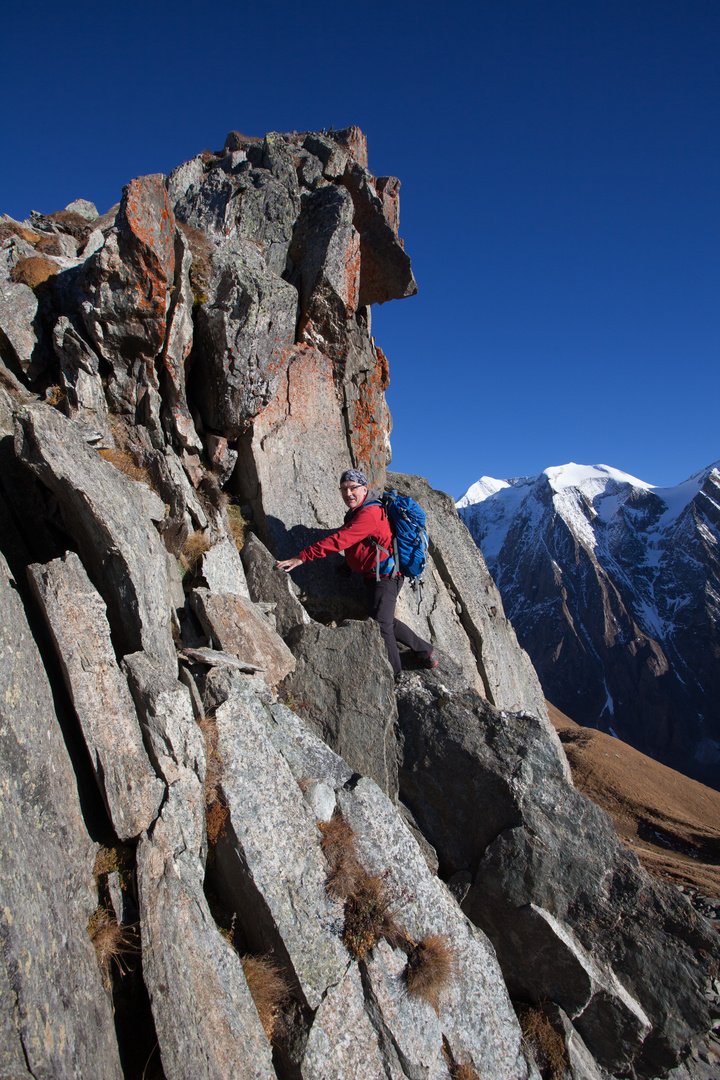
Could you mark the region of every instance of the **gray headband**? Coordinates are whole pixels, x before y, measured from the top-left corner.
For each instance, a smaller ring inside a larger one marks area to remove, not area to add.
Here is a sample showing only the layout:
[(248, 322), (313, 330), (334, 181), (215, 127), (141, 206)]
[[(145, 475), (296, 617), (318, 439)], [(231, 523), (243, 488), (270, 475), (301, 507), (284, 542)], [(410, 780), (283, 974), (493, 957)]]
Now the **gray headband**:
[(340, 484), (347, 482), (353, 482), (359, 485), (366, 487), (368, 486), (368, 480), (362, 472), (356, 469), (350, 469), (343, 472), (340, 479)]

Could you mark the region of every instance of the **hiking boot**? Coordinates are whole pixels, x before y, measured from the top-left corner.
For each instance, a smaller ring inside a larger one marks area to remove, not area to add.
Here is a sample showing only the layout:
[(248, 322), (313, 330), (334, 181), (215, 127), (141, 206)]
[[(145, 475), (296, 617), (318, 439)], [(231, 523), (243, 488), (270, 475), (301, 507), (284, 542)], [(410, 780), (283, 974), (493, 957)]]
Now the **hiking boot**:
[(433, 656), (435, 655), (431, 653), (430, 657), (423, 658), (418, 657), (418, 666), (423, 668), (432, 669), (438, 665), (438, 659)]

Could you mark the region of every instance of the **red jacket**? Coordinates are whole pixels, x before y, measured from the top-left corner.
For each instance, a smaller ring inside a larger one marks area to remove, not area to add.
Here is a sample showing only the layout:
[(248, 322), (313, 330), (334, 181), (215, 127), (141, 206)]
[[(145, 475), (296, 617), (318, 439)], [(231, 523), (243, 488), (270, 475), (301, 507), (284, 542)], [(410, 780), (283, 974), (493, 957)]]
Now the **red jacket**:
[[(367, 501), (375, 494), (368, 492), (365, 502), (358, 508), (346, 515), (345, 524), (337, 531), (300, 552), (298, 557), (304, 562), (323, 558), (333, 552), (344, 551), (346, 561), (351, 569), (368, 577), (375, 575), (376, 559), (376, 547), (369, 541), (374, 538), (387, 554), (392, 552), (392, 531), (384, 508), (376, 504), (367, 506)], [(380, 551), (380, 561), (386, 558), (386, 554)]]

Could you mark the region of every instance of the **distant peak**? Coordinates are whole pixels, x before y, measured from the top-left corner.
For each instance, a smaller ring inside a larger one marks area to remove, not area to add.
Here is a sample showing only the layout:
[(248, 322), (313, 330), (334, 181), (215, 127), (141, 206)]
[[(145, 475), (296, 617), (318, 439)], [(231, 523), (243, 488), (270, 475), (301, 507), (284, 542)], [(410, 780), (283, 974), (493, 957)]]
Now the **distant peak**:
[(622, 471), (603, 464), (589, 466), (571, 462), (561, 466), (550, 467), (543, 472), (548, 479), (552, 488), (557, 491), (571, 487), (581, 489), (589, 483), (596, 489), (598, 482), (605, 483), (611, 480), (618, 484), (626, 484), (648, 490), (652, 489), (653, 485)]

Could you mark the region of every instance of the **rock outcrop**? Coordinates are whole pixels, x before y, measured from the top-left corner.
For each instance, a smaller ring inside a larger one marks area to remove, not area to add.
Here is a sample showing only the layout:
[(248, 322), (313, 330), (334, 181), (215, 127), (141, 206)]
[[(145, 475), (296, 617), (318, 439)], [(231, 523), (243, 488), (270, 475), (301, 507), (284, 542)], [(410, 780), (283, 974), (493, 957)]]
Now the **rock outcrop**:
[[(621, 847), (605, 815), (574, 789), (533, 668), (519, 646), (484, 562), (448, 498), (417, 477), (389, 474), (388, 364), (370, 334), (370, 306), (416, 292), (409, 259), (399, 238), (399, 180), (371, 176), (363, 133), (352, 128), (251, 138), (232, 131), (218, 153), (204, 152), (170, 174), (134, 179), (106, 216), (81, 199), (55, 214), (0, 220), (0, 643), (2, 653), (0, 757), (0, 999), (2, 1076), (179, 1080), (242, 1078), (400, 1080), (541, 1080), (519, 1019), (541, 1001), (567, 1080), (659, 1076), (677, 1064), (694, 1080), (687, 1050), (706, 1033), (714, 931), (673, 888), (656, 884)], [(403, 589), (400, 614), (433, 643), (440, 665), (393, 678), (379, 630), (365, 615), (362, 582), (351, 582), (340, 556), (304, 566), (290, 580), (274, 564), (342, 522), (337, 475), (351, 464), (417, 498), (427, 510), (431, 543), (427, 587), (420, 605)]]

